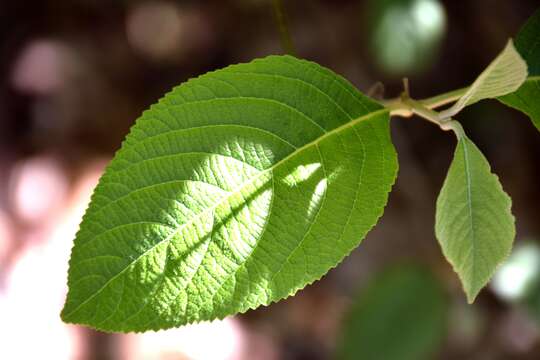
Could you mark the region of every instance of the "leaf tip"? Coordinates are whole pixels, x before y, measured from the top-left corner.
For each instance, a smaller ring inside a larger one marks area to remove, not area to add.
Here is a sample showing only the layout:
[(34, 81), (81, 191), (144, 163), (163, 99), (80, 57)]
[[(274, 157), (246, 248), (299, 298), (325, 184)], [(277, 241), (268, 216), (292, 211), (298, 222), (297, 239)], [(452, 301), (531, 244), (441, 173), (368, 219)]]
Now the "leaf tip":
[(68, 312), (67, 299), (66, 302), (60, 313), (60, 317), (63, 322), (68, 324), (72, 324), (75, 323), (72, 317), (72, 313)]
[(475, 301), (482, 288), (480, 288), (476, 290), (465, 290), (466, 297), (467, 299), (467, 303), (470, 305), (472, 305)]
[(518, 75), (517, 77), (519, 80), (514, 86), (512, 91), (508, 91), (509, 94), (519, 89), (526, 80), (529, 74), (528, 64), (520, 53), (517, 49), (514, 42), (512, 38), (510, 38), (507, 46), (511, 47), (512, 52), (514, 57), (514, 61), (516, 62), (516, 71)]

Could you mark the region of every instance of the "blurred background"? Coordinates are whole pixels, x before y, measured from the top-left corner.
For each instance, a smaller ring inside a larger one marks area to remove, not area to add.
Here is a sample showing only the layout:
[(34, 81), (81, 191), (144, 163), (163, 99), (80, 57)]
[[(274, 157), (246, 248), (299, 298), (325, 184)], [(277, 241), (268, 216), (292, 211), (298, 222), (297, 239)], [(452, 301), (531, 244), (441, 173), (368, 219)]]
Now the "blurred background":
[[(435, 201), (451, 159), (455, 139), (419, 118), (393, 120), (392, 133), (399, 156), (400, 172), (383, 219), (351, 256), (319, 282), (280, 303), (225, 320), (156, 333), (120, 335), (104, 334), (60, 322), (59, 314), (66, 292), (67, 263), (75, 232), (99, 176), (138, 115), (173, 86), (201, 73), (266, 55), (283, 53), (270, 0), (172, 1), (161, 0), (113, 1), (77, 0), (22, 1), (0, 1), (0, 359), (10, 359), (536, 359), (540, 359), (540, 167), (540, 136), (526, 117), (493, 101), (483, 101), (458, 115), (468, 133), (486, 155), (513, 200), (513, 211), (517, 219), (517, 238), (514, 252), (472, 306), (467, 305), (455, 274), (442, 255), (433, 233)], [(422, 98), (467, 85), (475, 78), (540, 4), (536, 0), (506, 1), (484, 0), (458, 1), (420, 0), (285, 0), (287, 19), (298, 56), (319, 62), (341, 74), (366, 93), (378, 80), (385, 84), (385, 97), (394, 97), (401, 91), (401, 76), (409, 76), (412, 96)]]

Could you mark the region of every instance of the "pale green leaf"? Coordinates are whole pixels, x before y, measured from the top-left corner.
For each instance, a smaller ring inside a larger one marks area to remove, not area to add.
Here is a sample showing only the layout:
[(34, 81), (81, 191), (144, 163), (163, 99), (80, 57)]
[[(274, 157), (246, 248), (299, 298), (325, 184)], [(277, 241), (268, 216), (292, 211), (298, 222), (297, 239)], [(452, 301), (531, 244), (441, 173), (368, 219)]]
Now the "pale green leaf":
[(338, 359), (365, 359), (410, 360), (433, 359), (444, 338), (446, 332), (448, 305), (445, 295), (437, 279), (426, 269), (416, 266), (398, 266), (374, 277), (365, 289), (361, 292), (349, 311), (346, 315), (342, 338), (339, 345), (338, 354)]
[(494, 98), (516, 91), (525, 80), (527, 76), (527, 65), (515, 48), (512, 41), (510, 39), (505, 48), (479, 76), (468, 89), (465, 94), (460, 97), (454, 105), (447, 109), (440, 112), (440, 119), (446, 119), (451, 118), (465, 107), (473, 104), (483, 99)]
[(491, 173), (490, 166), (483, 155), (471, 140), (467, 138), (461, 129), (458, 133), (458, 144), (444, 184), (437, 200), (435, 229), (437, 238), (442, 248), (443, 253), (458, 274), (469, 302), (473, 302), (478, 293), (487, 283), (493, 274), (498, 264), (504, 260), (510, 252), (515, 235), (514, 217), (511, 213), (511, 201), (509, 197), (503, 190), (497, 176)]
[(381, 215), (397, 171), (396, 155), (390, 139), (388, 110), (358, 92), (344, 79), (313, 63), (286, 56), (273, 56), (246, 64), (235, 65), (191, 80), (178, 87), (143, 114), (131, 131), (97, 186), (76, 238), (70, 262), (67, 299), (62, 314), (64, 321), (83, 324), (105, 331), (140, 331), (169, 328), (189, 323), (220, 318), (283, 299), (321, 277), (359, 244)]
[(538, 130), (540, 130), (540, 34), (540, 9), (538, 9), (522, 28), (516, 37), (516, 48), (526, 62), (528, 67), (530, 77), (525, 82), (516, 92), (498, 98), (499, 101), (524, 113), (529, 116)]

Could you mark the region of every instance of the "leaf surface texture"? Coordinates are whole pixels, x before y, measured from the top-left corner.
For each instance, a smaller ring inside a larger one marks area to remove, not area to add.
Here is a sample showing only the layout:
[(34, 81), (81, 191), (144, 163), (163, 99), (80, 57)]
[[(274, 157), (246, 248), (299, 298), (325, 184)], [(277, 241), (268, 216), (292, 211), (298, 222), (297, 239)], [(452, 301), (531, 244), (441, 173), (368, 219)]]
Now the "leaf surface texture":
[(458, 274), (469, 302), (473, 301), (479, 292), (487, 283), (493, 274), (497, 266), (509, 255), (515, 235), (514, 217), (511, 213), (511, 199), (503, 190), (497, 176), (491, 173), (490, 167), (484, 156), (471, 140), (461, 133), (458, 142), (454, 157), (437, 201), (435, 230), (437, 238), (442, 248), (443, 253)]
[(440, 117), (444, 119), (452, 117), (459, 112), (465, 107), (484, 99), (494, 98), (511, 93), (517, 90), (527, 77), (527, 65), (514, 46), (511, 39), (504, 49), (477, 78), (469, 88), (464, 95), (459, 98), (456, 103), (449, 108), (440, 112)]
[(527, 64), (530, 77), (525, 82), (518, 90), (513, 93), (498, 98), (499, 101), (524, 113), (529, 116), (536, 128), (540, 131), (540, 10), (537, 10), (522, 28), (516, 37), (516, 48)]
[(68, 277), (69, 292), (62, 314), (64, 321), (88, 325), (99, 330), (124, 332), (164, 329), (190, 323), (221, 318), (282, 299), (321, 277), (356, 247), (381, 216), (397, 171), (396, 154), (390, 139), (388, 111), (356, 90), (344, 79), (313, 63), (288, 56), (273, 56), (209, 73), (180, 85), (144, 113), (134, 126), (98, 184), (75, 240)]

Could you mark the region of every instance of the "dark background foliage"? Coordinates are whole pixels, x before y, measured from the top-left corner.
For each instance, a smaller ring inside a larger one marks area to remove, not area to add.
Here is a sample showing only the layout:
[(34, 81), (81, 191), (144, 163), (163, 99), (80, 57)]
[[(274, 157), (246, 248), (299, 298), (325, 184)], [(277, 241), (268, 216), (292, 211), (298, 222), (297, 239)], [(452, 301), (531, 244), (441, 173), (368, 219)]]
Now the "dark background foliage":
[[(33, 355), (49, 358), (212, 358), (211, 352), (194, 353), (192, 347), (211, 348), (233, 359), (333, 359), (350, 303), (361, 297), (367, 281), (388, 267), (405, 263), (424, 264), (443, 286), (450, 318), (433, 357), (445, 359), (531, 359), (540, 357), (540, 324), (531, 305), (509, 300), (494, 286), (483, 291), (474, 306), (467, 306), (455, 274), (443, 258), (433, 232), (435, 201), (453, 153), (454, 137), (417, 118), (393, 120), (392, 133), (399, 156), (400, 172), (384, 217), (359, 248), (326, 278), (284, 302), (244, 314), (220, 325), (147, 335), (113, 336), (61, 324), (58, 315), (65, 290), (66, 263), (74, 232), (95, 180), (139, 114), (171, 88), (189, 78), (217, 68), (283, 51), (269, 0), (189, 1), (152, 1), (30, 0), (0, 2), (0, 318), (0, 342), (11, 345), (0, 349), (0, 358)], [(409, 75), (412, 96), (422, 98), (461, 87), (474, 79), (540, 4), (536, 1), (344, 0), (285, 0), (290, 30), (298, 55), (329, 67), (366, 92), (378, 81), (384, 82), (386, 98), (399, 95), (402, 76)], [(540, 239), (540, 136), (525, 116), (487, 100), (458, 115), (468, 133), (486, 155), (513, 200), (513, 211), (517, 219), (517, 245), (527, 243), (533, 250)], [(432, 6), (417, 14), (419, 4)], [(526, 299), (540, 295), (528, 289)]]

